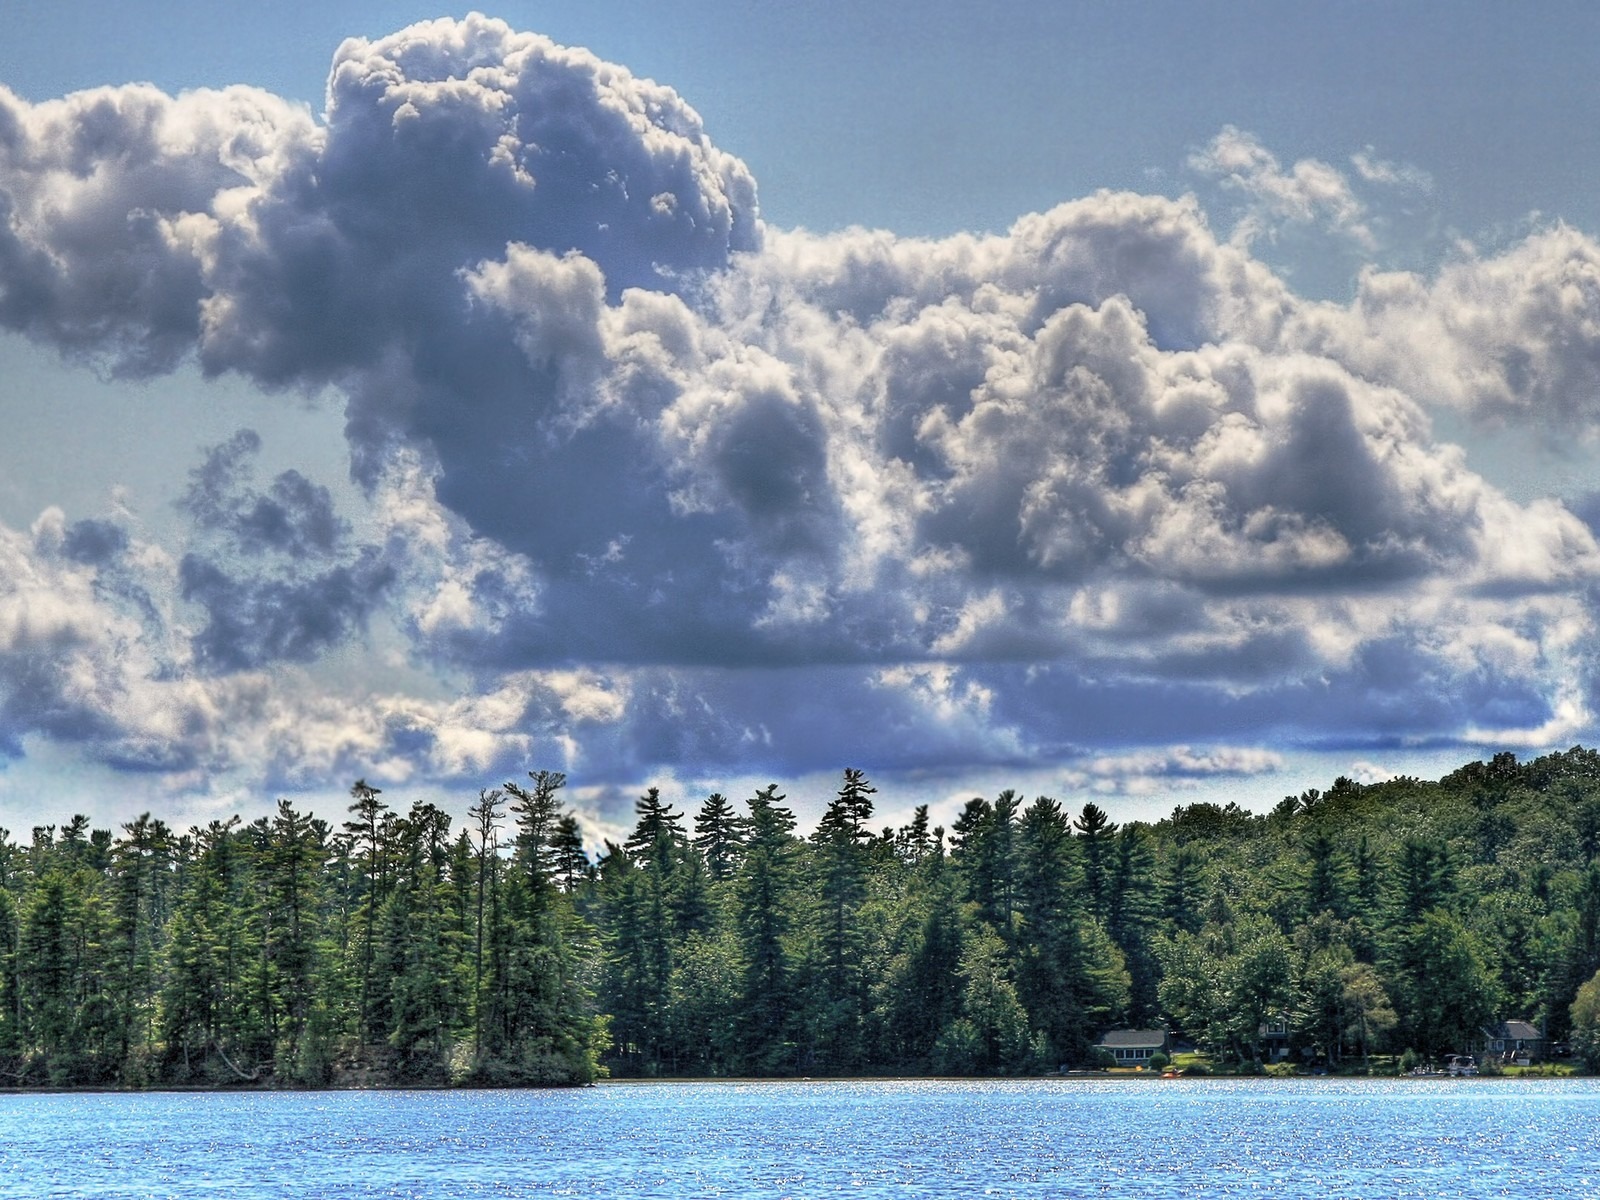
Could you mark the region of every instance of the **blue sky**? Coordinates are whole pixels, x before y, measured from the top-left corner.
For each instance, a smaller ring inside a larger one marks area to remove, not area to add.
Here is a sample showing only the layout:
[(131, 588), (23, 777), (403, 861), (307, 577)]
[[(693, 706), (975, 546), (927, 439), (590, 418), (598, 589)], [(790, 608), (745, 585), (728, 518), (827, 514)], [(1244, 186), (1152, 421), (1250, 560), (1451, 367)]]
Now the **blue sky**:
[(867, 769), (888, 817), (926, 801), (946, 821), (966, 796), (1012, 787), (1147, 817), (1193, 797), (1265, 804), (1338, 775), (1431, 774), (1504, 748), (1526, 754), (1596, 739), (1594, 456), (1600, 365), (1600, 191), (1594, 188), (1600, 13), (1580, 4), (924, 4), (913, 28), (895, 4), (508, 4), (484, 19), (403, 3), (113, 5), (69, 0), (11, 12), (0, 61), (0, 540), (0, 822), (17, 830), (79, 810), (108, 821), (153, 808), (180, 824), (294, 795), (330, 812), (354, 777), (463, 809), (478, 789), (537, 766), (565, 768), (593, 833), (625, 823), (639, 787), (659, 782), (687, 803), (780, 779), (810, 809), (846, 764)]
[[(672, 87), (704, 115), (717, 142), (743, 158), (762, 184), (763, 211), (781, 225), (816, 229), (862, 224), (921, 236), (975, 228), (1003, 230), (1020, 214), (1099, 189), (1174, 181), (1190, 147), (1206, 142), (1226, 123), (1248, 129), (1279, 156), (1339, 158), (1373, 144), (1386, 157), (1424, 166), (1438, 185), (1434, 203), (1441, 220), (1468, 236), (1506, 235), (1535, 211), (1594, 228), (1600, 197), (1592, 185), (1600, 134), (1582, 115), (1594, 111), (1600, 87), (1590, 69), (1600, 15), (1587, 3), (1351, 2), (1332, 5), (1156, 0), (1139, 6), (1018, 1), (998, 9), (971, 0), (930, 0), (907, 29), (903, 6), (885, 0), (759, 6), (746, 0), (698, 0), (668, 6), (622, 0), (510, 3), (492, 11), (515, 27), (591, 50)], [(380, 37), (414, 21), (461, 13), (429, 5), (371, 0), (287, 1), (268, 10), (197, 0), (189, 3), (116, 4), (110, 0), (19, 5), (9, 14), (0, 72), (8, 86), (33, 101), (71, 90), (146, 79), (169, 91), (242, 82), (321, 108), (329, 58), (344, 36)], [(1161, 191), (1193, 181), (1156, 183)]]

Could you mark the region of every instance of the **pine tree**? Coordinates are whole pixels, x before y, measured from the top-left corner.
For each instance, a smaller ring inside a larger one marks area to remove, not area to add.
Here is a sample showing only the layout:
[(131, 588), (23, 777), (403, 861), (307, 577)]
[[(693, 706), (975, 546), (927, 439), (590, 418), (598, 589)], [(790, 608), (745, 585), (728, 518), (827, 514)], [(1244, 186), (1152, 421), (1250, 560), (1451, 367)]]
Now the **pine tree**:
[(1179, 844), (1169, 848), (1160, 880), (1160, 912), (1163, 924), (1169, 933), (1198, 933), (1204, 922), (1202, 899), (1204, 889), (1202, 852), (1192, 844)]
[(493, 929), (486, 922), (486, 902), (498, 903), (498, 825), (502, 814), (500, 808), (504, 793), (499, 789), (480, 789), (478, 803), (468, 810), (478, 839), (475, 879), (474, 944), (474, 968), (472, 1001), (473, 1023), (473, 1056), (475, 1067), (481, 1063), (483, 1048), (483, 1025), (485, 1002), (484, 984), (485, 972), (485, 938)]
[(1560, 940), (1557, 959), (1552, 969), (1555, 980), (1550, 1012), (1552, 1034), (1558, 1033), (1567, 1028), (1566, 1018), (1579, 987), (1588, 982), (1600, 968), (1600, 863), (1591, 859), (1582, 875), (1566, 930)]
[[(0, 869), (0, 1077), (16, 1080), (24, 1078), (27, 1027), (23, 1019), (22, 1005), (23, 999), (20, 954), (22, 930), (22, 919), (17, 902), (7, 882), (5, 870)], [(0, 829), (0, 854), (4, 851), (7, 833)]]
[(559, 817), (549, 840), (552, 874), (565, 892), (572, 893), (583, 882), (591, 878), (592, 872), (585, 848), (581, 828), (576, 818), (569, 812)]
[(19, 953), (21, 992), (31, 1051), (42, 1069), (40, 1081), (58, 1085), (84, 1082), (81, 1044), (77, 1039), (77, 1004), (84, 991), (86, 935), (86, 900), (74, 878), (62, 870), (49, 870), (36, 882), (23, 915)]
[(558, 794), (565, 786), (567, 777), (562, 773), (540, 769), (528, 773), (533, 785), (531, 791), (511, 782), (504, 784), (504, 794), (509, 797), (510, 810), (518, 829), (517, 855), (530, 886), (537, 890), (549, 886), (553, 873), (553, 855), (551, 841), (561, 816)]
[(1130, 994), (1128, 1019), (1135, 1025), (1155, 1024), (1159, 1015), (1156, 990), (1160, 971), (1150, 943), (1160, 916), (1156, 884), (1155, 855), (1147, 827), (1131, 823), (1123, 826), (1115, 836), (1105, 931), (1121, 953), (1127, 969)]
[(324, 949), (320, 944), (322, 869), (327, 857), (327, 825), (306, 814), (298, 813), (287, 800), (279, 800), (276, 816), (268, 827), (258, 831), (260, 897), (257, 908), (260, 973), (258, 983), (265, 1028), (277, 1072), (286, 1078), (318, 1083), (326, 1073), (330, 1047), (306, 1042), (307, 1025), (318, 1002), (317, 984), (324, 979)]
[[(680, 937), (685, 878), (689, 873), (683, 817), (661, 798), (658, 788), (649, 787), (636, 803), (636, 824), (625, 844), (626, 865), (616, 863), (605, 881), (606, 913), (615, 933), (609, 964), (617, 1006), (618, 1039), (631, 1049), (634, 1068), (650, 1073), (674, 1069), (670, 995), (676, 950)], [(702, 906), (697, 899), (692, 906), (697, 913)]]
[(792, 1052), (795, 1026), (793, 966), (788, 946), (793, 916), (799, 844), (792, 834), (796, 823), (793, 813), (781, 805), (785, 797), (771, 784), (751, 796), (747, 849), (737, 880), (737, 928), (743, 966), (741, 1040), (744, 1069), (760, 1074), (792, 1070), (795, 1065)]
[(448, 817), (433, 805), (418, 803), (402, 823), (396, 883), (382, 910), (382, 936), (379, 955), (380, 973), (390, 988), (390, 1025), (386, 1038), (396, 1054), (396, 1068), (402, 1079), (437, 1083), (447, 1081), (454, 1020), (463, 1009), (457, 969), (459, 936), (452, 925), (445, 874), (448, 863)]
[(225, 822), (212, 821), (205, 829), (191, 831), (196, 853), (186, 869), (166, 939), (161, 1031), (168, 1073), (180, 1083), (198, 1077), (218, 1082), (259, 1079), (253, 1064), (240, 1066), (248, 1010), (242, 978), (243, 965), (251, 956), (245, 919), (246, 867), (243, 848), (235, 833), (238, 817)]
[(956, 878), (943, 853), (929, 853), (921, 862), (907, 902), (908, 918), (915, 926), (906, 949), (888, 983), (885, 1023), (892, 1052), (892, 1065), (900, 1069), (924, 1071), (933, 1069), (933, 1058), (941, 1033), (961, 1016), (962, 988), (959, 972), (962, 949), (962, 925)]
[[(166, 920), (168, 876), (170, 872), (171, 836), (167, 825), (146, 813), (122, 827), (125, 836), (112, 847), (112, 916), (117, 952), (107, 966), (111, 976), (110, 993), (119, 1011), (119, 1060), (126, 1061), (134, 1047), (148, 1048), (154, 1036), (156, 969), (162, 931)], [(88, 844), (76, 819), (63, 843), (68, 857), (79, 862)]]
[(1031, 1069), (1037, 1062), (1028, 1033), (1027, 1016), (1008, 971), (1006, 946), (985, 921), (970, 929), (964, 939), (958, 974), (962, 984), (962, 1014), (943, 1031), (935, 1050), (935, 1069), (949, 1074), (1013, 1073)]
[(569, 895), (555, 885), (550, 839), (563, 817), (557, 795), (567, 780), (561, 772), (531, 771), (532, 790), (506, 785), (518, 826), (516, 853), (502, 889), (503, 905), (490, 913), (490, 979), (483, 1031), (484, 1059), (478, 1070), (483, 1081), (513, 1084), (592, 1082), (599, 1070), (598, 1058), (605, 1044), (604, 1022), (596, 1017), (573, 947), (588, 936)]
[(977, 905), (980, 917), (1003, 937), (1010, 938), (1015, 891), (1013, 873), (1015, 869), (1014, 828), (1017, 800), (1014, 792), (1007, 790), (1000, 793), (993, 805), (981, 798), (974, 798), (968, 802), (953, 828), (953, 857), (965, 880), (967, 898)]
[(1020, 850), (1018, 867), (1021, 925), (1018, 941), (1017, 991), (1053, 1062), (1080, 1062), (1091, 1040), (1082, 995), (1087, 990), (1080, 923), (1083, 913), (1077, 898), (1082, 888), (1082, 872), (1074, 856), (1069, 821), (1054, 798), (1040, 797), (1024, 812), (1019, 831)]
[(723, 882), (731, 878), (737, 867), (745, 843), (742, 825), (731, 804), (720, 792), (711, 792), (695, 817), (696, 832), (693, 843), (703, 856), (710, 876), (715, 882)]
[(358, 1023), (360, 1040), (364, 1043), (372, 1041), (374, 1029), (386, 1025), (386, 1002), (380, 1004), (375, 995), (373, 981), (375, 940), (374, 932), (379, 910), (386, 898), (387, 878), (384, 850), (387, 833), (393, 828), (384, 821), (389, 807), (378, 799), (382, 791), (359, 778), (349, 790), (353, 802), (347, 810), (356, 815), (354, 820), (345, 822), (343, 829), (352, 839), (358, 858), (362, 885), (356, 910), (359, 935), (359, 976)]
[(823, 1064), (833, 1069), (855, 1069), (863, 1059), (862, 1024), (867, 1005), (867, 987), (863, 973), (861, 930), (855, 920), (865, 901), (868, 860), (865, 845), (871, 835), (866, 823), (871, 817), (873, 788), (860, 770), (846, 769), (840, 789), (825, 811), (812, 839), (817, 885), (816, 939), (818, 958), (818, 990), (810, 1022), (812, 1044), (808, 1050)]
[(1113, 840), (1118, 828), (1105, 812), (1091, 801), (1082, 806), (1080, 816), (1072, 823), (1078, 834), (1078, 842), (1083, 863), (1083, 876), (1090, 914), (1104, 921), (1109, 911)]

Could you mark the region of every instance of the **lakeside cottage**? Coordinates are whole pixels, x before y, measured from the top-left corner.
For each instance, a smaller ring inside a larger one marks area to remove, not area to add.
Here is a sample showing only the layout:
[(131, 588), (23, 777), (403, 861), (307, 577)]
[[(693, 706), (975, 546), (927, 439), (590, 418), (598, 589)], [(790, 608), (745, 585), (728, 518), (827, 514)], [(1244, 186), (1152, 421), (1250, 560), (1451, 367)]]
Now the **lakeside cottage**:
[(1481, 1056), (1497, 1058), (1505, 1063), (1528, 1065), (1545, 1061), (1549, 1053), (1548, 1041), (1533, 1023), (1520, 1020), (1503, 1020), (1497, 1024), (1483, 1028), (1472, 1049)]
[(1291, 1056), (1291, 1032), (1287, 1018), (1282, 1015), (1262, 1021), (1258, 1027), (1258, 1038), (1262, 1060), (1271, 1063), (1282, 1062)]
[(1147, 1066), (1151, 1056), (1159, 1051), (1170, 1055), (1169, 1033), (1163, 1029), (1123, 1029), (1107, 1031), (1095, 1046), (1110, 1053), (1118, 1066)]

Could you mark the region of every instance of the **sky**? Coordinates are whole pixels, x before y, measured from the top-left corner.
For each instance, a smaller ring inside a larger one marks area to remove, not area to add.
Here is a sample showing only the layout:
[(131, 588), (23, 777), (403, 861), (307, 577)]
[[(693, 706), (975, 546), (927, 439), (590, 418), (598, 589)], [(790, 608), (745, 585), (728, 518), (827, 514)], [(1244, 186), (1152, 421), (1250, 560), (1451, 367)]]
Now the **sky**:
[(354, 779), (463, 813), (482, 787), (556, 768), (592, 839), (616, 835), (649, 784), (684, 808), (776, 781), (811, 819), (851, 765), (873, 778), (885, 824), (925, 803), (947, 825), (967, 798), (1012, 788), (1148, 820), (1196, 799), (1264, 807), (1335, 778), (1429, 777), (1505, 749), (1524, 757), (1600, 739), (1595, 644), (1600, 518), (1600, 144), (1600, 11), (1588, 4), (966, 3), (811, 2), (509, 3), (487, 14), (351, 0), (254, 6), (61, 0), (11, 6), (0, 57), (0, 824), (19, 833), (81, 811), (105, 825), (151, 810), (174, 826), (268, 812), (280, 795), (337, 818)]

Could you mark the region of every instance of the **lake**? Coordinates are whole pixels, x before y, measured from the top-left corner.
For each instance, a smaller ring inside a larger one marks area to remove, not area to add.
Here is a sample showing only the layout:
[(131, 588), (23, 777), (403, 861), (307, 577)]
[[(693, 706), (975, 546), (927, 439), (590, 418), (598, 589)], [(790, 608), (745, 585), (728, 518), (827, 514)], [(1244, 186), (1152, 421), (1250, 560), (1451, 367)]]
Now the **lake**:
[(1102, 1081), (1036, 1080), (610, 1085), (576, 1091), (64, 1094), (0, 1096), (0, 1197), (386, 1197), (450, 1200), (457, 1197), (1067, 1197), (1593, 1197), (1600, 1193), (1600, 1081), (1397, 1080)]

